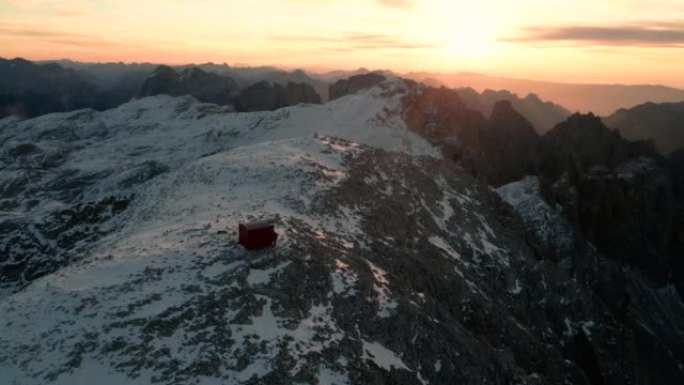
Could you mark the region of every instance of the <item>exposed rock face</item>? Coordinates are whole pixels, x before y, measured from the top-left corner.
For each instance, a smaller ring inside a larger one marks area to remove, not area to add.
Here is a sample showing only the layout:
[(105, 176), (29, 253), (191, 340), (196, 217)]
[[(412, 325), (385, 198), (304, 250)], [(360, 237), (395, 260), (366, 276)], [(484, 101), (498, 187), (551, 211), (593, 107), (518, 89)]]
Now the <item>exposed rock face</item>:
[(607, 126), (620, 131), (625, 138), (632, 140), (653, 140), (659, 151), (666, 156), (680, 148), (684, 148), (684, 102), (679, 103), (664, 103), (660, 104), (650, 103), (643, 104), (629, 109), (620, 109), (604, 119)]
[(590, 113), (586, 115), (575, 114), (544, 135), (539, 150), (539, 171), (544, 175), (554, 179), (564, 172), (573, 167), (577, 168), (581, 171), (585, 171), (594, 166), (601, 166), (612, 169), (629, 160), (636, 159), (642, 156), (658, 158), (657, 152), (651, 142), (631, 142), (623, 139), (618, 131), (608, 129), (599, 118)]
[(660, 157), (651, 142), (631, 142), (623, 139), (619, 132), (607, 129), (597, 116), (575, 114), (541, 137), (535, 133), (533, 127), (506, 102), (497, 103), (490, 119), (486, 121), (479, 113), (465, 107), (456, 93), (448, 89), (414, 88), (405, 98), (406, 111), (404, 116), (407, 126), (434, 144), (442, 147), (446, 156), (454, 160), (477, 177), (496, 186), (520, 179), (525, 175), (540, 175), (543, 194), (552, 204), (559, 204), (570, 221), (586, 239), (594, 244), (604, 255), (638, 269), (659, 285), (673, 283), (681, 289), (680, 273), (672, 273), (681, 270), (683, 250), (682, 233), (683, 195), (678, 193), (680, 182), (673, 178), (670, 164)]
[(22, 117), (34, 117), (45, 113), (67, 111), (90, 106), (95, 98), (97, 91), (96, 87), (80, 78), (75, 71), (65, 69), (57, 64), (35, 64), (29, 61), (21, 59), (6, 60), (0, 58), (0, 118), (11, 115)]
[(289, 82), (284, 86), (280, 84), (267, 81), (261, 81), (250, 86), (243, 90), (237, 98), (235, 104), (237, 110), (246, 112), (257, 111), (270, 111), (289, 106), (296, 105), (302, 103), (317, 104), (321, 104), (321, 99), (312, 86), (305, 83), (297, 83)]
[(544, 194), (550, 202), (560, 204), (572, 222), (588, 240), (607, 256), (624, 262), (639, 269), (660, 285), (675, 281), (672, 276), (673, 269), (682, 255), (683, 243), (673, 235), (682, 232), (682, 196), (678, 195), (667, 163), (657, 154), (651, 142), (630, 142), (623, 139), (618, 132), (607, 129), (598, 118), (592, 115), (574, 115), (566, 122), (559, 125), (543, 137), (539, 152), (538, 169), (541, 176)]
[[(650, 379), (660, 378), (664, 381), (671, 381), (681, 376), (677, 371), (679, 357), (684, 357), (684, 346), (679, 325), (684, 321), (684, 309), (681, 305), (681, 297), (673, 287), (656, 288), (642, 275), (632, 270), (621, 268), (620, 264), (604, 256), (586, 240), (566, 218), (562, 208), (549, 205), (541, 194), (539, 180), (535, 177), (527, 177), (522, 180), (499, 188), (498, 192), (520, 215), (530, 230), (536, 234), (537, 245), (552, 255), (556, 255), (565, 269), (577, 280), (585, 282), (593, 288), (595, 294), (611, 310), (617, 327), (628, 329), (638, 340), (645, 336), (656, 343), (639, 342), (634, 346), (637, 350), (629, 354), (637, 354)], [(574, 351), (586, 357), (580, 359), (589, 375), (590, 383), (610, 383), (619, 379), (601, 375), (599, 366), (587, 362), (586, 350), (581, 348)], [(626, 352), (614, 352), (620, 356)]]
[(466, 107), (456, 92), (446, 88), (427, 88), (423, 90), (415, 89), (404, 98), (405, 112), (404, 118), (409, 129), (415, 131), (435, 145), (442, 147), (445, 156), (456, 161), (476, 176), (494, 185), (499, 185), (517, 180), (529, 173), (529, 169), (533, 166), (534, 153), (539, 137), (530, 123), (512, 108), (509, 102), (503, 101), (496, 104), (489, 121), (480, 113)]
[(361, 90), (370, 88), (380, 83), (386, 79), (383, 75), (371, 72), (372, 73), (361, 74), (352, 76), (346, 79), (340, 79), (329, 87), (329, 100), (334, 100), (346, 95), (355, 93)]
[(561, 205), (568, 216), (586, 238), (607, 256), (627, 263), (643, 272), (661, 286), (669, 282), (678, 283), (671, 274), (682, 255), (682, 241), (675, 236), (682, 233), (682, 212), (681, 199), (674, 194), (673, 184), (667, 169), (658, 166), (654, 159), (640, 158), (622, 164), (615, 168), (596, 166), (584, 172), (575, 173), (569, 172), (554, 180), (544, 179), (545, 194), (550, 201)]
[(539, 142), (539, 138), (532, 124), (514, 109), (509, 101), (500, 101), (495, 104), (487, 126), (482, 133), (483, 155), (483, 160), (480, 167), (485, 169), (480, 172), (492, 185), (501, 185), (528, 173), (534, 166), (534, 160)]
[(172, 68), (167, 66), (159, 66), (146, 81), (143, 85), (139, 95), (144, 96), (151, 96), (161, 94), (165, 94), (173, 96), (191, 95), (200, 101), (222, 105), (232, 104), (238, 91), (238, 87), (234, 80), (228, 77), (206, 72), (196, 67), (187, 68), (179, 74)]

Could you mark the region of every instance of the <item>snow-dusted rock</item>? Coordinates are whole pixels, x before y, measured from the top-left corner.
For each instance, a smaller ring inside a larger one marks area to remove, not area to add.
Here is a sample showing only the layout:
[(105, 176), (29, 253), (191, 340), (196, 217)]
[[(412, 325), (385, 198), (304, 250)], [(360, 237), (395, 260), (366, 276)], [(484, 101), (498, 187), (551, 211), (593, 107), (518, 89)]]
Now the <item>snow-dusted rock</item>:
[[(86, 110), (23, 121), (3, 120), (0, 128), (1, 162), (0, 275), (0, 383), (37, 384), (111, 383), (216, 384), (317, 384), (586, 383), (595, 364), (601, 367), (599, 375), (640, 376), (633, 354), (636, 348), (623, 330), (613, 326), (614, 316), (591, 288), (552, 261), (542, 259), (527, 235), (523, 220), (493, 191), (460, 169), (405, 126), (400, 100), (405, 91), (401, 81), (389, 80), (376, 87), (320, 105), (303, 105), (270, 112), (241, 114), (186, 98), (155, 97), (138, 100), (102, 113)], [(280, 236), (277, 247), (249, 253), (236, 243), (235, 230), (239, 221), (271, 217)], [(628, 359), (615, 353), (626, 346)]]

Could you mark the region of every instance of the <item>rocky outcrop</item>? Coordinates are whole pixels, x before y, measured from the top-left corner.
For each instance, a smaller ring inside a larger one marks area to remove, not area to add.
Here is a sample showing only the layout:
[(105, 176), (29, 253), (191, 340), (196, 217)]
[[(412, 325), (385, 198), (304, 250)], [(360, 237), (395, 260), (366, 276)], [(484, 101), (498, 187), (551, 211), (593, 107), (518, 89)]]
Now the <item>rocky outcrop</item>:
[(206, 72), (196, 67), (187, 68), (179, 74), (172, 68), (167, 66), (159, 66), (148, 78), (143, 85), (140, 92), (140, 96), (152, 96), (160, 94), (167, 94), (172, 96), (191, 95), (200, 101), (222, 105), (232, 104), (238, 91), (238, 87), (234, 80), (228, 77)]
[(316, 104), (321, 104), (321, 98), (309, 84), (288, 82), (285, 86), (267, 81), (261, 81), (250, 86), (243, 90), (236, 99), (235, 106), (238, 111), (248, 112), (253, 111), (270, 111), (285, 107), (303, 103)]
[(370, 88), (380, 83), (386, 79), (386, 77), (378, 73), (370, 72), (372, 73), (361, 74), (352, 76), (346, 79), (340, 79), (330, 86), (329, 91), (329, 100), (334, 100), (346, 95), (355, 93), (361, 90)]

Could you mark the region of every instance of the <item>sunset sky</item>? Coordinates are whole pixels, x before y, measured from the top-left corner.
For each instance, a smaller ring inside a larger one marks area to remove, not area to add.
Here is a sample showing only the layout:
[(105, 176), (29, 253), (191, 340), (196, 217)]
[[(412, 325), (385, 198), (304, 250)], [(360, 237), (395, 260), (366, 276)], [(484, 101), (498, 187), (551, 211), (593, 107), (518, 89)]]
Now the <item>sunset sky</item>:
[(569, 82), (632, 83), (659, 83), (684, 88), (684, 0), (487, 0), (471, 1), (449, 0), (77, 0), (0, 0), (0, 56), (10, 58), (18, 56), (36, 60), (66, 58), (84, 61), (144, 61), (173, 64), (208, 62), (251, 65), (275, 65), (287, 68), (323, 69), (354, 69), (362, 66), (374, 69), (390, 69), (402, 72), (419, 70), (445, 72), (472, 71), (494, 75)]

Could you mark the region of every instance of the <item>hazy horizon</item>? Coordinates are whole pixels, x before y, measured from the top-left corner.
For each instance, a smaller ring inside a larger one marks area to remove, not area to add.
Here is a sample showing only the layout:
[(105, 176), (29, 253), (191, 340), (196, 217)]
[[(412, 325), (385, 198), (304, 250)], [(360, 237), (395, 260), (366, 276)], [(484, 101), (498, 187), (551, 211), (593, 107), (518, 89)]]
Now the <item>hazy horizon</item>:
[[(235, 63), (214, 61), (190, 62), (180, 62), (176, 63), (170, 62), (132, 61), (115, 60), (101, 61), (83, 61), (65, 57), (59, 58), (35, 59), (36, 58), (18, 56), (14, 57), (0, 57), (0, 59), (12, 60), (21, 59), (37, 63), (62, 62), (67, 61), (87, 65), (104, 65), (108, 64), (169, 66), (174, 67), (200, 66), (205, 64), (226, 65), (232, 68), (245, 69), (271, 68), (287, 72), (302, 71), (312, 75), (323, 75), (336, 72), (352, 73), (357, 71), (380, 72), (390, 72), (400, 76), (421, 74), (432, 75), (469, 75), (486, 78), (512, 80), (518, 80), (527, 82), (554, 83), (562, 85), (640, 86), (660, 86), (684, 90), (684, 83), (680, 86), (670, 84), (658, 83), (602, 82), (598, 81), (592, 82), (574, 82), (559, 80), (548, 80), (531, 77), (527, 78), (511, 76), (501, 76), (496, 74), (473, 71), (429, 71), (425, 70), (405, 71), (397, 71), (390, 68), (375, 68), (362, 65), (352, 68), (283, 66), (276, 64), (263, 63), (265, 64)], [(468, 84), (463, 84), (463, 87), (472, 87)], [(477, 89), (483, 87), (472, 86)]]
[(684, 4), (675, 0), (610, 0), (601, 2), (552, 0), (543, 3), (527, 0), (511, 3), (500, 0), (478, 2), (429, 0), (420, 1), (402, 0), (269, 0), (257, 3), (252, 1), (184, 0), (151, 0), (143, 2), (102, 0), (0, 0), (0, 29), (1, 57), (21, 57), (31, 60), (57, 60), (61, 58), (84, 62), (141, 62), (178, 64), (210, 62), (309, 70), (315, 72), (330, 70), (354, 70), (360, 67), (389, 69), (398, 72), (479, 73), (491, 76), (565, 83), (605, 84), (656, 84), (684, 88), (684, 54)]

